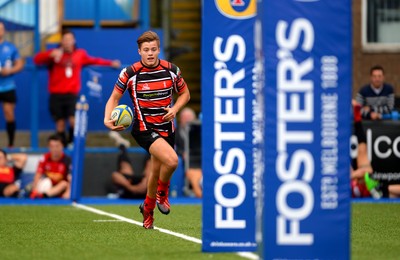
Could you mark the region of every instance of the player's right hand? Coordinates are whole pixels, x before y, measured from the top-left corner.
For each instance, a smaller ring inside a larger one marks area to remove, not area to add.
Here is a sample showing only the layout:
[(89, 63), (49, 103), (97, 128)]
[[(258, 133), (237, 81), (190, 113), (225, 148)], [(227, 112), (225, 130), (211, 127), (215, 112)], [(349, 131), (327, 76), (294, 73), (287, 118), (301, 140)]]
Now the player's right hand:
[(59, 48), (55, 48), (57, 49), (53, 49), (50, 54), (50, 58), (51, 57), (53, 58), (55, 62), (59, 62), (61, 59), (63, 55), (63, 50)]
[(115, 126), (115, 123), (116, 119), (104, 119), (104, 125), (108, 128), (113, 131), (121, 131), (125, 130), (125, 127), (121, 125), (119, 125)]

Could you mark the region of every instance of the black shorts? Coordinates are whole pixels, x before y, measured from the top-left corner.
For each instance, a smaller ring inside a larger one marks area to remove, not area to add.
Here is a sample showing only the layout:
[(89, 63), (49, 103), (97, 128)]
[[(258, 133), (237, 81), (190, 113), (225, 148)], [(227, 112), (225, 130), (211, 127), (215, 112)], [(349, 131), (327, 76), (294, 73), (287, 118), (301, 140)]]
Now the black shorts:
[(161, 136), (158, 132), (149, 130), (148, 131), (140, 132), (136, 132), (132, 131), (131, 134), (138, 144), (148, 152), (150, 147), (158, 138), (162, 138), (166, 141), (167, 141), (170, 146), (174, 149), (175, 141), (175, 133), (173, 133), (167, 137), (165, 137)]
[(0, 102), (13, 103), (15, 104), (17, 101), (16, 91), (14, 90), (9, 90), (11, 91), (1, 92), (0, 93)]
[(201, 166), (201, 156), (192, 156), (194, 155), (190, 156), (189, 161), (189, 168), (201, 168), (202, 164)]
[(66, 119), (71, 116), (75, 116), (75, 109), (76, 103), (78, 100), (78, 95), (70, 94), (50, 94), (49, 105), (50, 111), (51, 117), (52, 115), (53, 120)]

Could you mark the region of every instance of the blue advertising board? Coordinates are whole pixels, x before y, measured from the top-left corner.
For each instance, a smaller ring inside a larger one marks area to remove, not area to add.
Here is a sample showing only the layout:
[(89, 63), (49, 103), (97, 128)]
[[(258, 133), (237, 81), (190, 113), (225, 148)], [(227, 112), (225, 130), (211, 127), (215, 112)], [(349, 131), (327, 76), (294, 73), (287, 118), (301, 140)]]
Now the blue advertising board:
[(202, 250), (209, 252), (234, 251), (255, 251), (257, 246), (255, 240), (255, 198), (253, 176), (255, 161), (253, 157), (256, 153), (253, 149), (255, 145), (263, 137), (260, 133), (259, 124), (253, 124), (263, 112), (258, 105), (256, 100), (257, 88), (254, 84), (254, 36), (253, 29), (256, 12), (256, 1), (238, 1), (218, 0), (214, 1), (203, 1), (202, 28), (202, 144), (203, 200)]
[(351, 0), (333, 1), (305, 0), (264, 0), (258, 6), (258, 20), (261, 24), (262, 42), (265, 60), (265, 102), (266, 106), (265, 145), (264, 202), (261, 255), (263, 259), (350, 259), (350, 220), (349, 145), (351, 124), (350, 120), (352, 58), (351, 4)]

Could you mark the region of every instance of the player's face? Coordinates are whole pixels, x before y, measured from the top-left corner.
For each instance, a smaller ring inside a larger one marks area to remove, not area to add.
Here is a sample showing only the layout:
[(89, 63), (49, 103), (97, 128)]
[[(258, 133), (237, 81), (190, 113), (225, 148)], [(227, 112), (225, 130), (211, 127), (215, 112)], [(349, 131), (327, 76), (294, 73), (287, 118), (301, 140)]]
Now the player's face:
[(51, 157), (53, 160), (57, 160), (61, 158), (63, 154), (63, 147), (64, 149), (62, 142), (58, 140), (50, 140), (48, 146), (51, 156)]
[(384, 81), (384, 75), (382, 70), (373, 70), (371, 76), (371, 83), (373, 86), (373, 87), (377, 88), (381, 87)]
[(74, 48), (75, 44), (75, 38), (73, 34), (71, 33), (66, 33), (62, 38), (61, 45), (64, 50), (64, 51), (68, 52), (72, 52)]
[(158, 63), (158, 56), (160, 52), (160, 49), (157, 43), (157, 41), (153, 41), (149, 42), (145, 42), (143, 43), (138, 51), (140, 56), (141, 56), (141, 60), (144, 65), (148, 67), (154, 67), (159, 64)]

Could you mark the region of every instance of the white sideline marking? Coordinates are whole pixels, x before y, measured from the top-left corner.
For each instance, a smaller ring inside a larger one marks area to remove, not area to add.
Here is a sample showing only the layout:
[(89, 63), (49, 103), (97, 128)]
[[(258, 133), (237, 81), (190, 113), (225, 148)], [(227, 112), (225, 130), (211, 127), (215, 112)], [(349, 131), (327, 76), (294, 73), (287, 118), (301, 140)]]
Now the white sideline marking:
[[(81, 204), (73, 202), (72, 205), (73, 206), (77, 208), (101, 215), (106, 216), (122, 221), (137, 225), (142, 227), (142, 223), (116, 214), (110, 213), (94, 208)], [(154, 226), (154, 229), (164, 233), (178, 237), (198, 244), (202, 244), (202, 240), (192, 237), (179, 233), (171, 231), (166, 229), (160, 228)], [(237, 254), (242, 257), (254, 260), (256, 260), (260, 258), (255, 254), (248, 252), (238, 252)]]
[(108, 220), (101, 219), (97, 220), (93, 220), (93, 222), (122, 222), (122, 220)]

